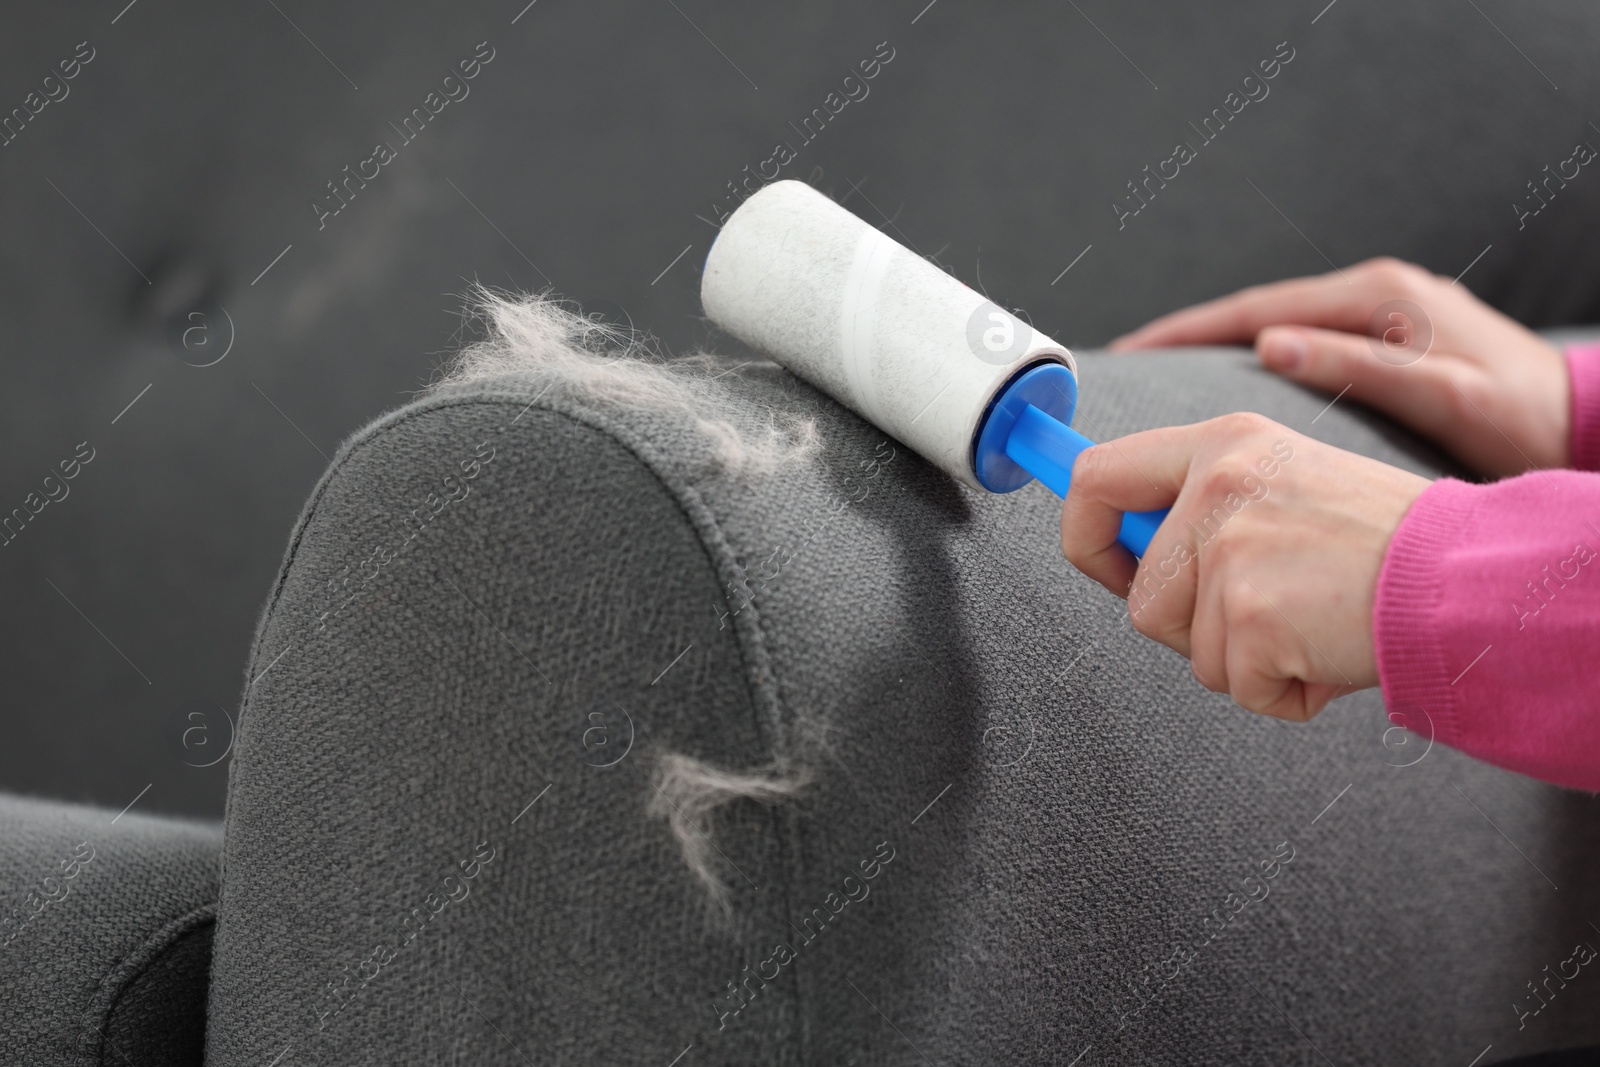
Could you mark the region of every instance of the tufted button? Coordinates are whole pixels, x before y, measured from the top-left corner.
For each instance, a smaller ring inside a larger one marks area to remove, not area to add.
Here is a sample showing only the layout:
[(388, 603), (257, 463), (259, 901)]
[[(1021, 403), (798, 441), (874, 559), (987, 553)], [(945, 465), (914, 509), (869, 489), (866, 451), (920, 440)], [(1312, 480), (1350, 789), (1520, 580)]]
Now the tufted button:
[(151, 284), (140, 288), (135, 297), (135, 318), (160, 324), (171, 352), (183, 362), (196, 367), (211, 366), (221, 361), (231, 349), (234, 339), (234, 327), (231, 317), (218, 299), (223, 288), (219, 271), (200, 258), (186, 255), (174, 255), (166, 258), (150, 273)]

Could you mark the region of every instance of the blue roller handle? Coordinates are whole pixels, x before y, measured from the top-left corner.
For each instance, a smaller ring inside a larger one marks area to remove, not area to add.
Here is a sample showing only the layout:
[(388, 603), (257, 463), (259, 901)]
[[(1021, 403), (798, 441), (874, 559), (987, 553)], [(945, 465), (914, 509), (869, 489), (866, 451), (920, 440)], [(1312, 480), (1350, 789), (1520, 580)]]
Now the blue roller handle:
[[(1073, 465), (1077, 456), (1095, 443), (1029, 403), (1018, 415), (1005, 442), (1005, 454), (1059, 497), (1065, 498), (1069, 489)], [(1168, 514), (1168, 508), (1145, 512), (1128, 512), (1123, 517), (1117, 541), (1136, 556), (1142, 557), (1147, 551), (1151, 538)]]

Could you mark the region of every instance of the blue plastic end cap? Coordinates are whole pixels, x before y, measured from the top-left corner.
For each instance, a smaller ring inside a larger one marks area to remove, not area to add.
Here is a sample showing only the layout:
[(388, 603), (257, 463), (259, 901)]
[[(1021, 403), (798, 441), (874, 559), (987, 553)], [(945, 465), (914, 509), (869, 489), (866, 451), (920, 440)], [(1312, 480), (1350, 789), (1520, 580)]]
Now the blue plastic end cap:
[(1076, 411), (1077, 383), (1072, 371), (1062, 363), (1048, 362), (1027, 367), (1017, 375), (999, 392), (986, 413), (974, 446), (973, 465), (978, 482), (991, 492), (1004, 493), (1019, 489), (1033, 480), (1033, 476), (1006, 455), (1006, 444), (1017, 418), (1027, 405), (1031, 405), (1069, 426)]

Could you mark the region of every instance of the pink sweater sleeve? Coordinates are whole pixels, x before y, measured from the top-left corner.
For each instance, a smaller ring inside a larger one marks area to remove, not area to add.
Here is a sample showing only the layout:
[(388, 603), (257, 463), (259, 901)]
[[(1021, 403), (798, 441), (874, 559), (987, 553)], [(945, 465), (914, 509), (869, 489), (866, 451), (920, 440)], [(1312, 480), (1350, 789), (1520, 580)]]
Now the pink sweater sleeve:
[(1572, 430), (1571, 436), (1572, 464), (1576, 470), (1600, 471), (1600, 343), (1568, 347), (1566, 354), (1572, 390), (1571, 410)]
[[(1600, 483), (1600, 474), (1569, 471), (1537, 471), (1495, 483), (1478, 486), (1446, 478), (1435, 483), (1418, 498), (1394, 534), (1379, 578), (1374, 611), (1374, 638), (1381, 684), (1390, 715), (1397, 724), (1490, 763), (1565, 786), (1600, 792)], [(1570, 349), (1574, 465), (1600, 471), (1600, 346)]]

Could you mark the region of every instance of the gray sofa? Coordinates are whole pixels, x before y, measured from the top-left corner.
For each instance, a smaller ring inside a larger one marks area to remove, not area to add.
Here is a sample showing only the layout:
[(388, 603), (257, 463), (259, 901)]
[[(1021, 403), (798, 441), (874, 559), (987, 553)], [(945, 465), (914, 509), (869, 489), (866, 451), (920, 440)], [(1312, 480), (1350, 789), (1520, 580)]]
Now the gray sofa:
[[(86, 39), (97, 56), (0, 154), (0, 302), (9, 356), (0, 404), (0, 482), (6, 514), (83, 440), (98, 451), (92, 466), (0, 553), (0, 681), (18, 707), (0, 751), (0, 789), (121, 808), (153, 782), (136, 810), (221, 818), (226, 767), (180, 745), (203, 711), (218, 747), (240, 699), (252, 633), (290, 525), (342, 440), (422, 386), (454, 342), (456, 295), (471, 280), (531, 291), (549, 285), (591, 310), (653, 331), (678, 352), (708, 341), (697, 307), (698, 270), (732, 181), (758, 169), (782, 138), (799, 153), (782, 176), (807, 180), (1005, 302), (1074, 350), (1091, 348), (1163, 311), (1242, 286), (1389, 253), (1463, 280), (1488, 301), (1537, 327), (1600, 322), (1600, 272), (1592, 268), (1600, 193), (1587, 168), (1523, 227), (1513, 209), (1600, 124), (1583, 102), (1600, 98), (1600, 8), (1580, 0), (1521, 5), (1491, 0), (1338, 0), (1271, 0), (1194, 3), (1024, 0), (982, 7), (952, 0), (812, 0), (804, 5), (622, 0), (461, 5), (443, 0), (136, 3), (114, 5), (22, 5), (0, 35), (0, 110), (14, 107)], [(484, 40), (497, 57), (323, 229), (313, 206)], [(804, 143), (792, 129), (886, 40), (896, 55), (821, 134)], [(1283, 43), (1296, 55), (1211, 143), (1195, 133)], [(1123, 225), (1114, 209), (1187, 138), (1200, 154)], [(235, 344), (222, 361), (177, 341)], [(717, 47), (761, 86), (751, 90)], [(144, 676), (88, 626), (87, 615)]]
[[(19, 487), (57, 458), (58, 425), (93, 426), (112, 479), (84, 483), (6, 558), (9, 717), (0, 762), (5, 789), (95, 801), (0, 800), (0, 1051), (21, 1064), (609, 1063), (702, 1064), (1462, 1064), (1583, 1062), (1600, 1039), (1600, 978), (1553, 979), (1581, 941), (1600, 946), (1600, 824), (1594, 799), (1475, 764), (1396, 726), (1374, 693), (1344, 699), (1307, 727), (1255, 719), (1194, 685), (1184, 662), (1128, 632), (1122, 606), (1060, 559), (1054, 500), (1036, 487), (999, 499), (970, 495), (802, 384), (757, 363), (724, 375), (698, 414), (588, 401), (531, 372), (450, 385), (378, 417), (452, 341), (439, 296), (472, 277), (534, 289), (548, 268), (561, 291), (689, 348), (706, 336), (693, 297), (708, 213), (729, 179), (882, 39), (900, 52), (794, 170), (1079, 348), (1085, 429), (1098, 437), (1249, 408), (1316, 437), (1431, 474), (1442, 460), (1383, 420), (1271, 379), (1236, 351), (1111, 358), (1092, 348), (1157, 311), (1245, 284), (1385, 252), (1419, 260), (1538, 327), (1600, 320), (1600, 183), (1576, 181), (1534, 219), (1506, 210), (1586, 132), (1599, 16), (1591, 6), (1381, 4), (1088, 5), (818, 5), (761, 12), (706, 0), (685, 10), (541, 4), (507, 12), (356, 4), (221, 16), (204, 4), (139, 5), (83, 30), (79, 7), (20, 10), (0, 48), (15, 71), (45, 69), (89, 33), (101, 53), (3, 158), (11, 285), (0, 288), (14, 351), (64, 354), (11, 367), (5, 468)], [(501, 51), (474, 91), (323, 232), (305, 205), (360, 144), (485, 37)], [(1300, 50), (1272, 90), (1133, 218), (1110, 206), (1282, 39)], [(821, 445), (764, 473), (727, 470), (698, 420), (814, 419)], [(239, 325), (240, 348), (210, 369), (175, 361), (170, 327), (217, 300)], [(225, 760), (180, 749), (189, 707), (237, 687), (237, 737)], [(64, 590), (155, 678), (147, 685), (38, 575), (84, 577)], [(687, 18), (762, 82), (750, 96)], [(48, 176), (120, 247), (114, 250), (44, 183)], [(363, 87), (352, 91), (307, 42), (318, 40)], [(150, 381), (154, 391), (109, 431), (98, 428)]]
[[(236, 745), (217, 890), (214, 830), (26, 805), (7, 808), (7, 871), (44, 874), (82, 838), (127, 868), (92, 867), (17, 940), (31, 964), (0, 956), (29, 1018), (7, 1012), (8, 1037), (30, 1063), (122, 1062), (103, 1048), (156, 1049), (205, 1019), (207, 1063), (974, 1063), (1469, 1063), (1600, 1041), (1597, 993), (1576, 980), (1521, 1026), (1512, 1006), (1595, 931), (1600, 835), (1593, 799), (1482, 766), (1395, 729), (1373, 693), (1346, 698), (1307, 727), (1254, 718), (1194, 685), (1184, 662), (1127, 630), (1122, 605), (1063, 563), (1055, 539), (1058, 502), (1036, 486), (1002, 498), (970, 494), (787, 375), (758, 363), (723, 378), (702, 412), (662, 414), (584, 399), (533, 372), (451, 386), (386, 416), (345, 444), (305, 510), (261, 622)], [(1324, 440), (1431, 474), (1438, 460), (1388, 425), (1264, 375), (1241, 353), (1214, 351), (1141, 357), (1081, 356), (1085, 422), (1106, 435), (1250, 408)], [(754, 409), (814, 420), (824, 446), (762, 475), (727, 471), (697, 421)], [(720, 792), (678, 789), (672, 769), (700, 763), (728, 773)], [(213, 907), (217, 921), (208, 984), (202, 976)]]

